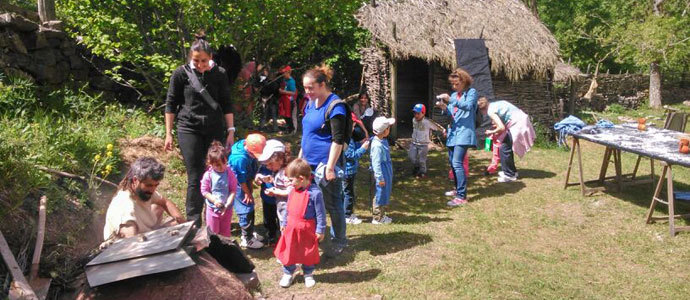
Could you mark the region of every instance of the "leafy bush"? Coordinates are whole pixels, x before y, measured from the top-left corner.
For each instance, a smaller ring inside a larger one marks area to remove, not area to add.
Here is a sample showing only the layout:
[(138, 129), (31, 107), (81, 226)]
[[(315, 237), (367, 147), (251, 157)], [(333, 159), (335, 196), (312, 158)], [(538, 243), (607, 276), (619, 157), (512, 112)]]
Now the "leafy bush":
[(558, 148), (558, 145), (554, 138), (554, 132), (549, 127), (545, 126), (538, 122), (533, 122), (533, 126), (535, 130), (536, 135), (536, 139), (534, 145), (535, 147), (549, 149)]
[(618, 114), (622, 114), (625, 112), (626, 108), (621, 105), (617, 103), (613, 103), (613, 104), (607, 106), (605, 110), (607, 113)]

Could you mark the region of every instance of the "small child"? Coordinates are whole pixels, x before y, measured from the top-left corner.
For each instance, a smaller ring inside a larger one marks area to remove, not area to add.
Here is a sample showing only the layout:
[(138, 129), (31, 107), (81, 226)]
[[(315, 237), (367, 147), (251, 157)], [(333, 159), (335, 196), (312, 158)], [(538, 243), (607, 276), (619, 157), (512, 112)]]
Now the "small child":
[[(362, 223), (362, 220), (353, 213), (354, 208), (355, 196), (354, 188), (355, 182), (355, 178), (359, 165), (359, 160), (364, 153), (368, 150), (370, 143), (363, 124), (357, 119), (353, 125), (353, 133), (348, 145), (344, 152), (345, 160), (345, 177), (343, 181), (343, 185), (345, 218), (346, 223), (355, 225)], [(353, 120), (357, 117), (353, 115)]]
[(246, 139), (238, 141), (232, 146), (232, 152), (229, 157), (229, 164), (237, 178), (237, 190), (233, 207), (238, 216), (240, 228), (242, 233), (240, 245), (241, 247), (253, 249), (261, 249), (264, 245), (262, 242), (263, 238), (254, 231), (254, 222), (255, 216), (254, 209), (253, 186), (250, 181), (255, 178), (258, 168), (257, 157), (261, 156), (264, 147), (266, 143), (266, 139), (262, 134), (249, 134)]
[(394, 118), (377, 117), (372, 124), (373, 131), (376, 136), (372, 138), (370, 154), (371, 158), (371, 164), (376, 182), (376, 194), (373, 200), (373, 217), (372, 224), (389, 224), (393, 220), (385, 214), (385, 207), (389, 202), (392, 189), (392, 181), (393, 177), (392, 166), (392, 162), (390, 154), (390, 148), (386, 138), (390, 132), (390, 126), (396, 122)]
[(413, 175), (417, 177), (426, 177), (427, 165), (428, 146), (431, 142), (430, 135), (430, 130), (433, 130), (445, 133), (445, 129), (425, 117), (426, 109), (423, 104), (416, 104), (413, 108), (414, 117), (412, 121), (413, 125), (412, 142), (409, 149), (409, 157), (413, 165)]
[(202, 177), (201, 183), (201, 192), (206, 200), (206, 224), (213, 233), (227, 237), (231, 237), (232, 204), (237, 188), (237, 180), (235, 175), (227, 165), (227, 159), (225, 156), (225, 149), (220, 142), (214, 141), (209, 148), (206, 161), (208, 168)]
[(500, 163), (500, 155), (499, 151), (501, 146), (501, 142), (498, 138), (499, 134), (491, 134), (490, 137), (492, 141), (492, 157), (491, 161), (489, 165), (485, 171), (485, 175), (489, 175), (496, 174), (497, 172), (498, 167)]
[(316, 284), (313, 274), (316, 265), (320, 260), (318, 244), (323, 240), (326, 223), (326, 214), (323, 196), (318, 186), (312, 182), (310, 165), (304, 160), (299, 158), (292, 161), (286, 168), (286, 174), (291, 180), (292, 186), (289, 190), (287, 205), (287, 219), (281, 225), (284, 229), (273, 253), (283, 266), (284, 274), (279, 283), (280, 287), (288, 288), (295, 279), (296, 264), (302, 264), (302, 268), (306, 287), (312, 287)]
[(255, 178), (255, 182), (261, 186), (261, 195), (263, 208), (264, 225), (267, 229), (269, 241), (276, 242), (279, 231), (279, 225), (285, 218), (287, 204), (287, 191), (285, 194), (275, 193), (275, 190), (286, 191), (291, 184), (289, 178), (284, 174), (287, 161), (286, 147), (283, 143), (275, 139), (267, 140), (263, 153), (258, 159), (262, 166)]

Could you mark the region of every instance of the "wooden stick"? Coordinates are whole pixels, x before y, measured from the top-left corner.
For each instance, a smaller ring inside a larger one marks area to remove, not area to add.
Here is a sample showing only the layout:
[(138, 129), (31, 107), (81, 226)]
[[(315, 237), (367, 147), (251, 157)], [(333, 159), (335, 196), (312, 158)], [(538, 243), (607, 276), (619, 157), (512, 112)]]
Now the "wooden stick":
[[(62, 171), (57, 170), (42, 166), (38, 165), (36, 165), (37, 168), (41, 170), (46, 172), (64, 177), (72, 178), (75, 179), (79, 179), (83, 181), (88, 182), (88, 180), (86, 177)], [(117, 188), (119, 186), (118, 185), (110, 181), (101, 178), (97, 176), (94, 176), (95, 179), (100, 182), (103, 183), (110, 185)]]
[[(38, 300), (36, 295), (26, 280), (22, 272), (3, 235), (0, 230), (0, 252), (12, 276), (14, 282), (10, 290), (10, 299), (27, 299)], [(19, 295), (13, 295), (13, 289), (15, 286), (17, 290), (18, 288)]]
[(38, 228), (35, 247), (32, 262), (29, 279), (31, 280), (37, 278), (41, 254), (44, 241), (45, 232), (46, 214), (46, 209), (47, 197), (43, 195), (40, 199), (39, 208)]

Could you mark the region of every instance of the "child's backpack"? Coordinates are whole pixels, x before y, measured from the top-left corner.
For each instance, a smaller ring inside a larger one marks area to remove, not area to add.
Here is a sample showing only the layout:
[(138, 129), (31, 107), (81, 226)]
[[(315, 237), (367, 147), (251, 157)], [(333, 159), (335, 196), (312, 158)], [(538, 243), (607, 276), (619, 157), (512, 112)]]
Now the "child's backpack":
[(327, 130), (331, 131), (329, 120), (330, 122), (329, 116), (336, 105), (342, 103), (345, 107), (346, 111), (345, 116), (345, 129), (346, 127), (344, 138), (344, 145), (347, 146), (351, 138), (352, 132), (353, 121), (351, 117), (352, 113), (352, 108), (348, 103), (341, 99), (336, 99), (331, 101), (325, 113), (325, 118), (324, 116), (325, 121), (324, 126), (328, 128)]

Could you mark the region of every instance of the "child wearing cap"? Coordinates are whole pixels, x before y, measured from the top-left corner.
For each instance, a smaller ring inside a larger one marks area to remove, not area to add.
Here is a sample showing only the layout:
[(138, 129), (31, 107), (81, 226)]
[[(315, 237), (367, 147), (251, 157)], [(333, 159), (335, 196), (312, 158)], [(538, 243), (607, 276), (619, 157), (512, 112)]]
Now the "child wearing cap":
[(261, 156), (266, 143), (266, 139), (263, 135), (255, 133), (256, 134), (249, 134), (246, 139), (236, 142), (232, 147), (232, 151), (227, 162), (237, 176), (237, 190), (233, 206), (233, 208), (238, 217), (242, 235), (240, 245), (241, 247), (253, 249), (258, 249), (263, 247), (263, 238), (254, 231), (255, 216), (254, 209), (254, 199), (252, 194), (253, 188), (251, 182), (255, 177), (258, 170), (258, 165), (257, 158)]
[(354, 213), (355, 192), (354, 190), (355, 182), (355, 178), (359, 165), (359, 159), (365, 154), (369, 147), (368, 135), (364, 126), (354, 113), (352, 113), (353, 122), (352, 135), (348, 145), (344, 152), (345, 160), (345, 177), (343, 181), (343, 186), (345, 218), (346, 223), (355, 225), (363, 222)]
[(279, 225), (285, 221), (287, 204), (287, 190), (291, 184), (289, 179), (285, 174), (285, 169), (288, 163), (288, 158), (286, 146), (282, 142), (272, 139), (267, 141), (262, 154), (258, 159), (261, 164), (259, 171), (255, 178), (255, 183), (261, 186), (261, 195), (263, 207), (263, 211), (264, 225), (267, 229), (269, 241), (273, 242), (277, 240)]
[(430, 135), (431, 130), (439, 131), (445, 133), (445, 129), (425, 117), (426, 109), (423, 104), (416, 104), (413, 108), (414, 117), (412, 121), (413, 125), (412, 142), (409, 149), (409, 157), (413, 165), (413, 175), (419, 177), (426, 177), (427, 167), (426, 163), (428, 154), (428, 146), (431, 142)]
[(377, 117), (372, 124), (373, 131), (376, 136), (372, 139), (370, 152), (371, 160), (371, 166), (373, 170), (376, 183), (376, 193), (373, 202), (373, 217), (372, 224), (389, 224), (393, 220), (385, 214), (385, 208), (388, 204), (390, 199), (390, 195), (392, 191), (392, 179), (393, 175), (389, 144), (386, 138), (390, 132), (390, 126), (395, 123), (395, 118)]

